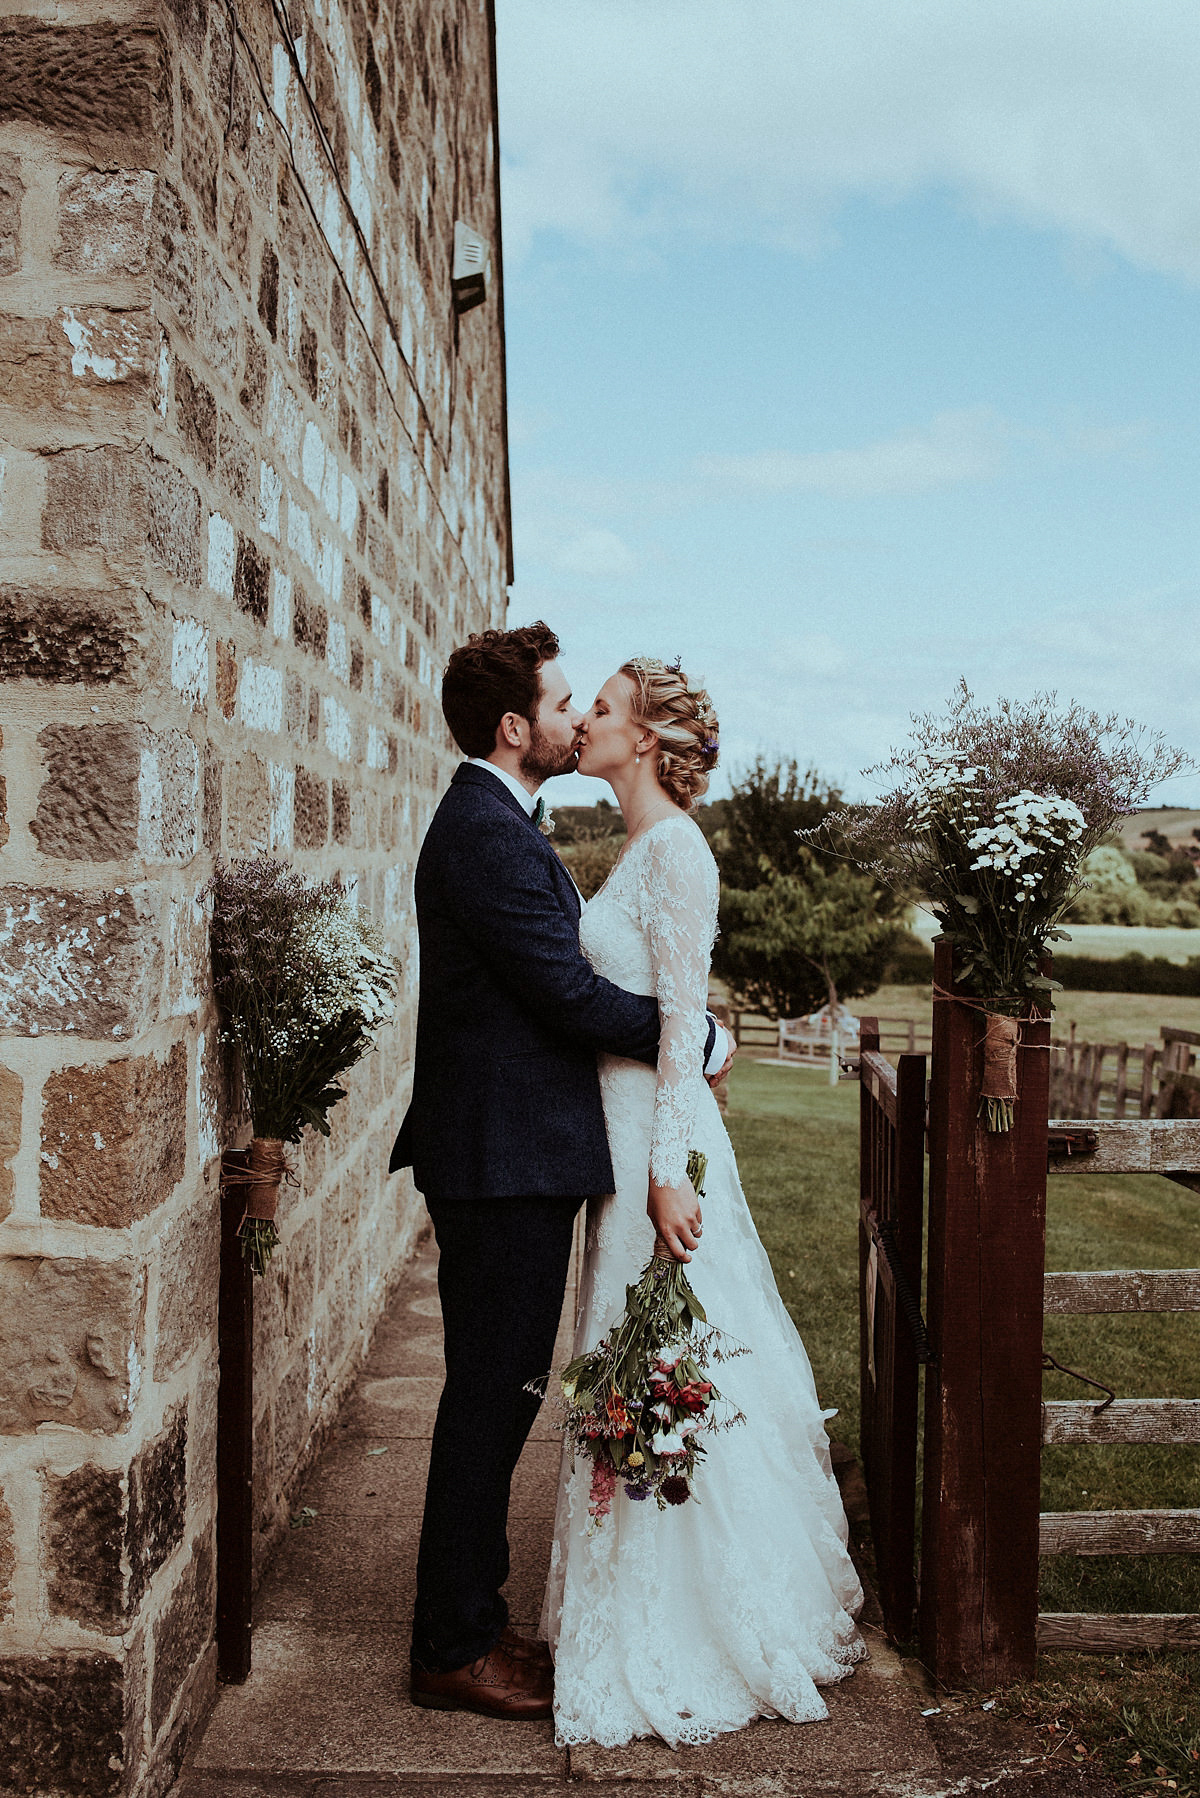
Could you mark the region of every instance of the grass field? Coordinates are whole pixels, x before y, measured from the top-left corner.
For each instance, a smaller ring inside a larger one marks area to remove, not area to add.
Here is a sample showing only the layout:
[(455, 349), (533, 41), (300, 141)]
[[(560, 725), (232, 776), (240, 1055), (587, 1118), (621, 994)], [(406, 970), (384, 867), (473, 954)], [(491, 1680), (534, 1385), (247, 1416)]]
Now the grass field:
[[(839, 1408), (830, 1433), (858, 1449), (857, 1229), (857, 1085), (830, 1088), (820, 1072), (744, 1060), (731, 1074), (729, 1124), (750, 1203), (785, 1301), (809, 1351), (822, 1404)], [(1128, 1784), (1200, 1791), (1200, 1654), (1096, 1659), (1043, 1655), (1037, 1683), (1011, 1699), (1053, 1737), (1051, 1723), (1073, 1733), (1083, 1755), (1096, 1754)], [(1184, 1189), (1151, 1177), (1052, 1178), (1048, 1194), (1047, 1266), (1052, 1269), (1200, 1266), (1200, 1201)], [(1200, 1396), (1200, 1316), (1119, 1316), (1048, 1319), (1045, 1346), (1061, 1361), (1106, 1382), (1122, 1397)], [(1049, 1449), (1042, 1460), (1044, 1510), (1192, 1507), (1200, 1503), (1200, 1451), (1194, 1448)], [(1041, 1603), (1045, 1610), (1200, 1611), (1200, 1562), (1194, 1556), (1051, 1558), (1043, 1563)], [(1137, 1007), (1156, 1003), (1118, 995), (1083, 995), (1100, 999), (1132, 1031)], [(1086, 1390), (1059, 1374), (1045, 1381), (1045, 1397), (1076, 1397)], [(879, 1012), (903, 1014), (898, 995), (914, 989), (894, 989), (877, 997)]]
[[(1070, 1022), (1075, 1020), (1080, 1041), (1140, 1044), (1157, 1040), (1162, 1025), (1200, 1031), (1200, 997), (1182, 997), (1113, 993), (1070, 992), (1058, 994), (1054, 1015), (1054, 1036), (1067, 1036)], [(870, 1015), (929, 1019), (932, 1007), (931, 986), (884, 986), (871, 996), (850, 1002), (851, 1012), (860, 1017)]]
[[(1063, 955), (1086, 955), (1108, 960), (1136, 952), (1150, 958), (1161, 958), (1181, 964), (1200, 954), (1200, 911), (1197, 927), (1106, 924), (1088, 924), (1072, 923), (1068, 926), (1070, 940), (1059, 945)], [(920, 940), (929, 946), (941, 928), (931, 913), (919, 907), (914, 907), (909, 925)]]

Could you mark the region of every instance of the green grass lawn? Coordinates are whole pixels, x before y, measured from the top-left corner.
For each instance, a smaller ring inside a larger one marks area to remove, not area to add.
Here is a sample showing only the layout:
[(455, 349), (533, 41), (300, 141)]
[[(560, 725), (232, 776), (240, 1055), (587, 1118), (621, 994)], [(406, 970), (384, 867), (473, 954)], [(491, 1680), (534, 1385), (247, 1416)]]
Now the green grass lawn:
[[(850, 1082), (831, 1089), (820, 1071), (775, 1066), (741, 1058), (731, 1074), (729, 1121), (744, 1186), (785, 1301), (810, 1353), (822, 1404), (839, 1408), (830, 1433), (859, 1449), (857, 1242), (859, 1088)], [(1074, 1731), (1082, 1753), (1100, 1757), (1125, 1783), (1200, 1792), (1200, 1654), (1111, 1657), (1041, 1656), (1038, 1682), (1012, 1699), (1055, 1740), (1050, 1724)], [(1165, 1180), (1135, 1176), (1100, 1178), (1052, 1177), (1048, 1190), (1047, 1266), (1052, 1269), (1200, 1266), (1200, 1198)], [(1047, 1319), (1045, 1345), (1057, 1359), (1112, 1386), (1120, 1397), (1200, 1396), (1200, 1316), (1114, 1315)], [(1195, 1507), (1200, 1503), (1200, 1448), (1122, 1448), (1047, 1449), (1043, 1459), (1044, 1510)], [(1186, 1556), (1049, 1558), (1043, 1563), (1041, 1605), (1047, 1611), (1200, 1611), (1200, 1558)], [(1046, 1376), (1045, 1397), (1082, 1397), (1087, 1390), (1061, 1375)], [(1168, 1003), (1115, 995), (1073, 995), (1127, 1008)]]
[[(1053, 1035), (1066, 1037), (1071, 1022), (1075, 1021), (1080, 1041), (1114, 1043), (1123, 1041), (1139, 1046), (1148, 1041), (1158, 1042), (1161, 1025), (1200, 1031), (1200, 998), (1114, 993), (1066, 992), (1056, 995)], [(909, 1017), (929, 1021), (932, 1005), (932, 987), (926, 986), (884, 986), (868, 997), (852, 1001), (849, 1008), (858, 1016)]]

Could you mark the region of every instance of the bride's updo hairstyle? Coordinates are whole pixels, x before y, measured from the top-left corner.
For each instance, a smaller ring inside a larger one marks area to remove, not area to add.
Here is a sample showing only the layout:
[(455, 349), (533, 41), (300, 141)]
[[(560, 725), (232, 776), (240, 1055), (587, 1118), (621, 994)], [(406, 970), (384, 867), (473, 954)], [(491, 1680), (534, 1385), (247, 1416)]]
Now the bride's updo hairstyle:
[(657, 779), (674, 803), (690, 811), (707, 790), (710, 773), (718, 761), (720, 726), (707, 690), (690, 684), (678, 663), (669, 666), (657, 658), (637, 657), (622, 665), (618, 672), (628, 680), (632, 689), (631, 718), (634, 724), (655, 734), (659, 741)]

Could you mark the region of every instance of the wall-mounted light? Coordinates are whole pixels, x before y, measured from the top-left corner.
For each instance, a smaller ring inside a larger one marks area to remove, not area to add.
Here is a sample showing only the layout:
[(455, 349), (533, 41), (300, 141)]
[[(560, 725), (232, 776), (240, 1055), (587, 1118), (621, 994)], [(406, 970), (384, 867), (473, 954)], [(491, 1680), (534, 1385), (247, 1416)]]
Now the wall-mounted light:
[(486, 301), (491, 279), (491, 257), (489, 245), (483, 236), (460, 220), (455, 222), (453, 261), (451, 284), (455, 308), (460, 314)]

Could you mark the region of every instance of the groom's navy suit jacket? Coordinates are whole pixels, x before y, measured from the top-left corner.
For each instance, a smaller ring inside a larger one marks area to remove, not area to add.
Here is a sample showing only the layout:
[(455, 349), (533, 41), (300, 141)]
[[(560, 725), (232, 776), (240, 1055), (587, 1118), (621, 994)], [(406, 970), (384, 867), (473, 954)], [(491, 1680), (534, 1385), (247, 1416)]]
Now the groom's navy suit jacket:
[(504, 783), (481, 767), (462, 765), (431, 821), (418, 861), (415, 894), (420, 946), (420, 980), (413, 1097), (393, 1149), (389, 1170), (411, 1165), (417, 1187), (432, 1201), (541, 1195), (582, 1197), (614, 1190), (595, 1057), (600, 1049), (654, 1064), (661, 1022), (656, 999), (627, 993), (595, 973), (579, 948), (580, 899), (565, 866)]

